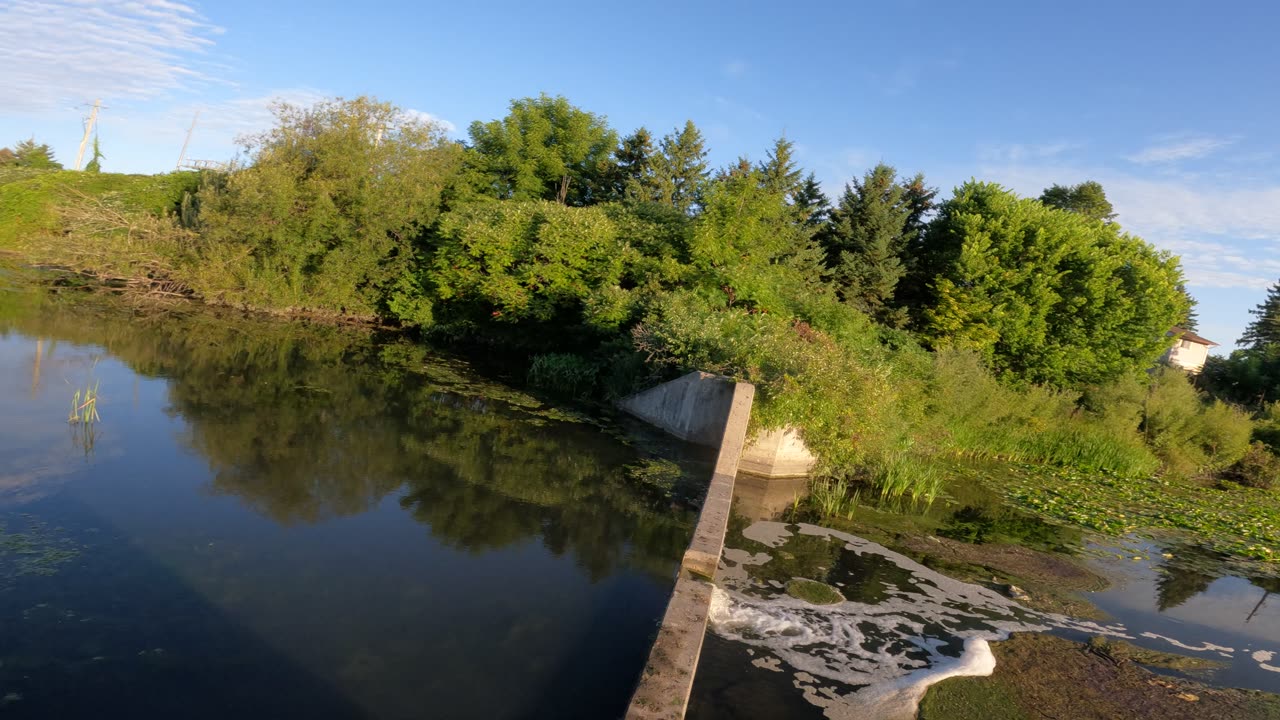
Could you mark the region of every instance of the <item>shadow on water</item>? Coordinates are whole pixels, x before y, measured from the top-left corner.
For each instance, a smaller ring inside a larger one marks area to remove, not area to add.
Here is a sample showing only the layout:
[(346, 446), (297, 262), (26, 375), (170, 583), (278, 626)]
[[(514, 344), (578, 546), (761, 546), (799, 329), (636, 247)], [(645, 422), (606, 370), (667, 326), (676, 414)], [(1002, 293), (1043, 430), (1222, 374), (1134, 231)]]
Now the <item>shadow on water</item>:
[[(623, 469), (638, 451), (523, 394), (476, 377), (464, 364), (435, 356), (421, 346), (352, 329), (273, 323), (207, 311), (138, 312), (101, 302), (0, 294), (0, 389), (18, 402), (0, 416), (0, 513), (28, 513), (82, 546), (78, 559), (58, 565), (53, 576), (17, 575), (0, 592), (1, 695), (16, 693), (0, 711), (43, 717), (448, 717), (511, 718), (607, 717), (621, 714), (645, 658), (691, 530), (692, 512), (630, 484)], [(67, 439), (65, 383), (91, 373), (102, 382), (102, 420), (89, 454)]]
[(70, 567), (48, 576), (29, 575), (0, 587), (0, 617), (5, 618), (0, 655), (0, 689), (5, 697), (0, 712), (5, 718), (206, 718), (253, 717), (351, 719), (372, 717), (339, 689), (301, 667), (213, 605), (178, 576), (129, 543), (87, 507), (77, 503), (59, 503), (59, 521), (83, 529), (75, 540), (88, 543)]

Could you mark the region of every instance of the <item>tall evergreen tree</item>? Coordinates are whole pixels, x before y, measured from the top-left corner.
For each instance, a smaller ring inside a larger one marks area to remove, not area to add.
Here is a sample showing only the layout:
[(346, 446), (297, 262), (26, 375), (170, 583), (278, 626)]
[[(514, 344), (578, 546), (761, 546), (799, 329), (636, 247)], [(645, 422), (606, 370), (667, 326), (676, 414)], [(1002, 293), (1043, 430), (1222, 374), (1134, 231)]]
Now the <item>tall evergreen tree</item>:
[(717, 171), (715, 175), (715, 180), (737, 179), (746, 178), (756, 171), (751, 162), (746, 156), (740, 156), (735, 162)]
[(1044, 191), (1040, 198), (1041, 202), (1049, 206), (1077, 213), (1095, 220), (1110, 222), (1116, 217), (1113, 207), (1108, 199), (1102, 186), (1097, 181), (1086, 181), (1073, 186), (1054, 185)]
[(772, 192), (782, 193), (787, 199), (793, 201), (804, 181), (802, 172), (794, 161), (794, 143), (781, 136), (775, 141), (774, 146), (768, 153), (766, 161), (758, 165), (764, 187)]
[(1248, 312), (1255, 317), (1247, 327), (1238, 344), (1251, 349), (1260, 350), (1268, 346), (1280, 344), (1280, 281), (1269, 287), (1265, 300)]
[(707, 152), (702, 134), (690, 119), (681, 130), (674, 131), (661, 140), (661, 153), (654, 158), (654, 199), (688, 213), (698, 204), (704, 186), (710, 176), (706, 159)]
[(651, 133), (646, 128), (642, 127), (622, 140), (615, 152), (616, 167), (613, 188), (614, 197), (629, 199), (647, 198), (653, 192), (654, 178), (653, 162), (655, 150)]
[(913, 217), (924, 212), (913, 206), (906, 186), (898, 182), (895, 169), (881, 162), (863, 177), (849, 184), (831, 213), (831, 219), (822, 240), (831, 272), (842, 298), (885, 323), (898, 325), (905, 321), (905, 313), (896, 307), (893, 301), (896, 288), (906, 271), (903, 255), (916, 230), (908, 225)]
[(18, 142), (13, 149), (15, 160), (14, 165), (36, 169), (62, 169), (62, 165), (55, 160), (53, 151), (48, 144), (36, 143), (34, 137)]
[(1196, 309), (1198, 302), (1190, 293), (1184, 285), (1180, 285), (1179, 290), (1185, 297), (1188, 309), (1185, 318), (1179, 323), (1179, 327), (1187, 330), (1194, 331), (1198, 330), (1198, 316)]
[(809, 173), (801, 183), (794, 195), (793, 202), (801, 221), (809, 228), (814, 229), (822, 227), (828, 220), (831, 210), (829, 200), (823, 192), (813, 173)]

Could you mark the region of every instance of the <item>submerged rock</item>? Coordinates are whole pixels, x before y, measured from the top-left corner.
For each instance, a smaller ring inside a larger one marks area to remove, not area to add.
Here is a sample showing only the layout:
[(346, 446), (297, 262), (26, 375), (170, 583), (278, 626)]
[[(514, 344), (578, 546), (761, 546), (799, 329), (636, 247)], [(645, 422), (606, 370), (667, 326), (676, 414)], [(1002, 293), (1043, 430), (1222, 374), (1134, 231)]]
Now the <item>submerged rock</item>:
[(796, 578), (787, 583), (786, 588), (787, 594), (798, 599), (817, 605), (831, 605), (840, 603), (845, 601), (845, 597), (837, 588), (821, 582), (800, 578)]

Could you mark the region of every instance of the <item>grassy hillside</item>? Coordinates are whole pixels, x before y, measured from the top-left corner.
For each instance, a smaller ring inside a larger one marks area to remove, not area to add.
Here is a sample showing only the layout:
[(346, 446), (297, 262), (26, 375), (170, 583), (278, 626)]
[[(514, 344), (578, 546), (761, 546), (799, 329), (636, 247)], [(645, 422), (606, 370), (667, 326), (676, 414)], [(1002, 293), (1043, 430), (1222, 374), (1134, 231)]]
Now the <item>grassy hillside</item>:
[(199, 183), (199, 173), (181, 172), (159, 175), (136, 175), (32, 170), (20, 168), (0, 168), (0, 219), (0, 249), (20, 249), (21, 244), (42, 236), (60, 235), (67, 231), (66, 209), (89, 205), (127, 214), (139, 213), (164, 218), (178, 209), (184, 193), (194, 191)]

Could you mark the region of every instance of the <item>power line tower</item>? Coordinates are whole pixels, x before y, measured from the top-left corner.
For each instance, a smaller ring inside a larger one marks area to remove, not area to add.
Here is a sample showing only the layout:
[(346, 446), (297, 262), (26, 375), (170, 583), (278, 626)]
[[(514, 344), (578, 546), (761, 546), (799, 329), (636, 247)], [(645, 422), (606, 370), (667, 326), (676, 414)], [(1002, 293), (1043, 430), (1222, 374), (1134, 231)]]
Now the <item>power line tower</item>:
[(84, 126), (84, 134), (76, 157), (75, 170), (80, 171), (82, 168), (83, 157), (91, 134), (97, 119), (101, 106), (101, 99), (94, 102), (89, 116)]
[(183, 165), (190, 140), (199, 117), (200, 110), (196, 109), (192, 122), (187, 132), (175, 169), (181, 169)]

